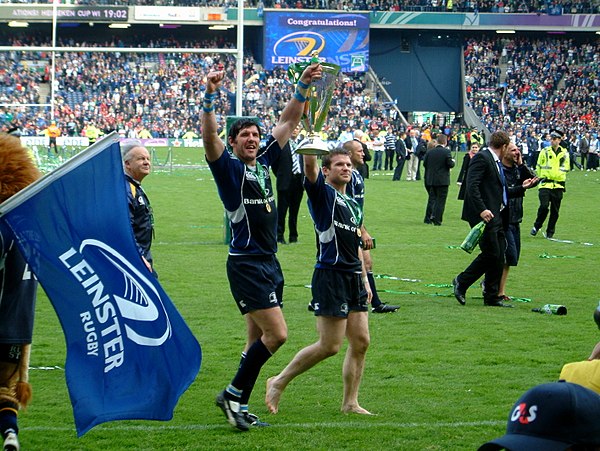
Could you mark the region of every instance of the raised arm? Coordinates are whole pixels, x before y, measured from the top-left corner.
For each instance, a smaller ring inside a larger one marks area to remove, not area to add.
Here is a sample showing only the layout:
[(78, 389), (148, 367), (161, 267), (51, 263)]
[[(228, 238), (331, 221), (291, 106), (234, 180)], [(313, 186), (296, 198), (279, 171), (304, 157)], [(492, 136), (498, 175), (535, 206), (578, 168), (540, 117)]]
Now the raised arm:
[(202, 131), (202, 138), (207, 161), (211, 162), (216, 160), (221, 156), (225, 149), (225, 147), (218, 135), (218, 128), (214, 108), (214, 102), (217, 96), (217, 91), (225, 75), (225, 71), (211, 71), (207, 76), (206, 90), (203, 101), (203, 112), (201, 117)]
[(304, 170), (305, 176), (309, 181), (309, 182), (314, 184), (317, 180), (320, 169), (318, 165), (317, 158), (315, 155), (303, 155), (304, 166)]
[(291, 136), (293, 131), (300, 122), (304, 109), (305, 101), (308, 94), (310, 85), (312, 81), (320, 79), (322, 75), (322, 69), (321, 65), (317, 63), (313, 63), (306, 68), (302, 74), (293, 96), (284, 109), (281, 114), (278, 123), (271, 133), (278, 142), (281, 147), (285, 146)]

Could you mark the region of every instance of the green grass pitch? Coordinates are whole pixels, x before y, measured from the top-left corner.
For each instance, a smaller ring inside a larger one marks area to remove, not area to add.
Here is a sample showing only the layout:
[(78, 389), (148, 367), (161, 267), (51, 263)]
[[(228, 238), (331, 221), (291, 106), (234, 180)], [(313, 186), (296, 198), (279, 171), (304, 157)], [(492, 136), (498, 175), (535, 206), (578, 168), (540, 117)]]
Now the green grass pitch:
[[(300, 213), (300, 236), (298, 244), (280, 246), (279, 256), (286, 280), (284, 311), (289, 329), (289, 340), (264, 367), (250, 402), (250, 409), (273, 426), (244, 433), (235, 432), (226, 422), (213, 400), (234, 375), (245, 340), (244, 322), (230, 296), (225, 270), (227, 248), (223, 243), (223, 211), (215, 185), (199, 149), (175, 149), (172, 154), (173, 167), (167, 164), (167, 149), (161, 149), (155, 156), (155, 171), (143, 182), (155, 211), (156, 237), (153, 247), (161, 283), (189, 325), (203, 348), (202, 368), (191, 388), (181, 397), (172, 422), (124, 421), (103, 424), (77, 439), (64, 374), (65, 349), (62, 331), (53, 309), (41, 290), (38, 300), (30, 376), (34, 392), (33, 403), (20, 417), (22, 449), (32, 450), (203, 450), (379, 450), (473, 450), (489, 439), (502, 435), (510, 407), (524, 391), (535, 385), (557, 379), (563, 363), (586, 359), (600, 336), (591, 315), (600, 298), (596, 273), (600, 263), (599, 208), (600, 174), (576, 171), (570, 173), (555, 237), (569, 243), (528, 236), (537, 208), (537, 190), (530, 190), (525, 199), (525, 216), (522, 228), (523, 249), (519, 266), (511, 271), (506, 293), (532, 302), (514, 302), (516, 309), (484, 308), (479, 287), (469, 289), (466, 307), (461, 307), (452, 296), (450, 282), (474, 258), (457, 248), (469, 229), (461, 219), (456, 184), (451, 186), (442, 228), (422, 224), (427, 197), (422, 182), (391, 182), (391, 172), (374, 172), (366, 182), (366, 226), (378, 242), (373, 254), (375, 274), (391, 276), (376, 280), (382, 300), (402, 305), (396, 314), (370, 315), (371, 342), (360, 394), (361, 405), (376, 414), (370, 417), (340, 414), (342, 390), (341, 368), (345, 349), (292, 382), (281, 399), (279, 414), (269, 415), (264, 403), (265, 379), (281, 370), (298, 350), (316, 339), (315, 320), (306, 308), (310, 295), (309, 285), (315, 258), (315, 239), (305, 200)], [(530, 309), (547, 303), (564, 304), (569, 309), (566, 317), (532, 313)]]

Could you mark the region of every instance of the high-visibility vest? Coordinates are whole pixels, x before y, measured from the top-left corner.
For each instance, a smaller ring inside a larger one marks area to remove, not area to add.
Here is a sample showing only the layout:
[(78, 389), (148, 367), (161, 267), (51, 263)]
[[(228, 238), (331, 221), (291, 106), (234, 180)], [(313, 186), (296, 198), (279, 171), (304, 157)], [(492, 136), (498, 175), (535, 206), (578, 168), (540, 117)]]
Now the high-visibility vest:
[(90, 141), (91, 142), (95, 142), (99, 135), (100, 130), (93, 126), (89, 126), (86, 130), (86, 136)]
[(539, 186), (539, 188), (558, 189), (565, 189), (566, 175), (570, 168), (570, 160), (568, 151), (562, 147), (558, 147), (557, 152), (556, 153), (550, 145), (540, 152), (537, 163), (538, 175), (541, 179), (545, 179)]

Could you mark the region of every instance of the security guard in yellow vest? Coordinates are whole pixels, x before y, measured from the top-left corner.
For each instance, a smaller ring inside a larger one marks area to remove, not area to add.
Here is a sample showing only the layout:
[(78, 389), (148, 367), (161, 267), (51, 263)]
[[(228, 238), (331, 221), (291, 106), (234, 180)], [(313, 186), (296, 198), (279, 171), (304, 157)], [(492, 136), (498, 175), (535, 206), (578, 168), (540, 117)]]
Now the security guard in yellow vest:
[(100, 135), (102, 134), (101, 130), (95, 127), (94, 124), (91, 123), (87, 125), (85, 135), (88, 139), (90, 145), (94, 144)]
[(555, 227), (559, 216), (559, 212), (561, 203), (565, 189), (566, 175), (570, 168), (570, 160), (568, 150), (559, 145), (565, 134), (559, 130), (552, 130), (551, 135), (551, 146), (545, 148), (540, 152), (537, 163), (538, 175), (540, 179), (539, 190), (539, 196), (540, 204), (534, 225), (530, 232), (534, 237), (541, 228), (550, 210), (550, 215), (546, 231), (546, 238), (552, 238), (555, 232)]
[(479, 144), (480, 148), (484, 146), (485, 142), (483, 136), (478, 133), (477, 129), (473, 129), (470, 136), (471, 136), (471, 146), (475, 143)]

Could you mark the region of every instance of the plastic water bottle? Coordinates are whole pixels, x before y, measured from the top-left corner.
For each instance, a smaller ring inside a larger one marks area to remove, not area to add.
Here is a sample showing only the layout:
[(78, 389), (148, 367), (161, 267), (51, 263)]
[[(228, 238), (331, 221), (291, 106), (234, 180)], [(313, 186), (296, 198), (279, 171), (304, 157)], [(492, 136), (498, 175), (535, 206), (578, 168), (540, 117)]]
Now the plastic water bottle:
[(460, 247), (462, 249), (468, 253), (472, 253), (475, 248), (479, 242), (484, 231), (486, 224), (484, 221), (482, 221), (473, 227), (465, 238)]
[(567, 310), (566, 306), (555, 304), (547, 304), (539, 308), (533, 308), (532, 311), (533, 312), (541, 313), (546, 314), (552, 314), (562, 316), (567, 314)]

